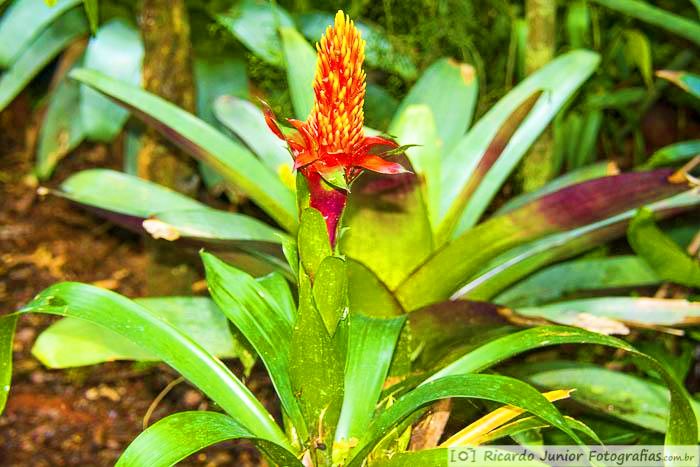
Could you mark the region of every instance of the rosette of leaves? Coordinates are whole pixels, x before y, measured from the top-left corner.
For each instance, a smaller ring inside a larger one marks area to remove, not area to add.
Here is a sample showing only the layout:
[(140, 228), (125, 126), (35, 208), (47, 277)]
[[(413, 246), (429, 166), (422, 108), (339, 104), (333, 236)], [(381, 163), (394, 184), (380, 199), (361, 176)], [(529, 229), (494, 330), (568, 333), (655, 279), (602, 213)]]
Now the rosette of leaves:
[[(584, 425), (563, 417), (548, 399), (522, 380), (481, 372), (523, 352), (558, 344), (595, 344), (624, 350), (665, 382), (663, 423), (645, 427), (664, 433), (667, 444), (696, 444), (697, 426), (692, 400), (677, 379), (666, 367), (620, 340), (574, 327), (544, 326), (518, 331), (512, 326), (545, 319), (616, 332), (633, 325), (673, 328), (695, 323), (699, 307), (685, 300), (652, 300), (657, 309), (631, 298), (619, 305), (587, 301), (561, 304), (561, 314), (543, 307), (514, 310), (476, 300), (491, 300), (542, 267), (580, 254), (624, 233), (639, 207), (645, 206), (659, 218), (693, 210), (700, 199), (685, 173), (667, 169), (611, 175), (601, 166), (570, 174), (535, 193), (514, 199), (492, 215), (485, 215), (496, 194), (527, 149), (598, 64), (597, 54), (581, 50), (562, 55), (519, 85), (473, 125), (471, 121), (477, 93), (473, 68), (444, 59), (428, 69), (399, 107), (386, 131), (401, 145), (412, 145), (400, 161), (414, 172), (400, 175), (365, 174), (351, 185), (335, 248), (331, 246), (325, 220), (311, 207), (303, 178), (294, 183), (285, 147), (266, 127), (262, 111), (249, 102), (232, 98), (218, 99), (214, 113), (241, 139), (240, 144), (198, 118), (138, 88), (90, 70), (73, 70), (71, 77), (109, 96), (195, 157), (217, 170), (229, 184), (245, 192), (276, 224), (270, 225), (244, 215), (215, 210), (187, 197), (127, 175), (102, 170), (81, 172), (67, 180), (57, 193), (127, 227), (169, 240), (202, 246), (215, 253), (202, 252), (211, 296), (218, 306), (210, 327), (220, 328), (223, 314), (246, 338), (268, 370), (281, 402), (283, 421), (275, 421), (237, 378), (215, 357), (221, 350), (195, 341), (190, 327), (169, 316), (166, 305), (157, 312), (117, 294), (83, 284), (68, 283), (53, 285), (18, 313), (45, 312), (82, 320), (87, 338), (91, 326), (107, 328), (122, 345), (120, 358), (133, 358), (135, 349), (171, 365), (218, 404), (226, 414), (199, 412), (172, 415), (146, 430), (123, 455), (122, 465), (169, 465), (207, 445), (233, 438), (251, 438), (272, 462), (282, 465), (360, 465), (364, 463), (437, 461), (446, 457), (446, 447), (407, 453), (407, 432), (428, 405), (443, 398), (473, 398), (518, 407), (564, 433), (569, 444), (581, 442), (578, 432), (591, 433)], [(308, 64), (313, 51), (294, 29), (281, 29), (291, 91), (300, 106), (310, 101), (313, 72), (295, 65)], [(18, 315), (8, 315), (0, 323), (1, 383), (9, 390), (12, 333)], [(638, 263), (638, 272), (625, 280), (624, 287), (661, 280), (655, 271)], [(574, 388), (563, 371), (555, 378), (532, 378), (535, 384)], [(591, 278), (576, 285), (606, 288), (608, 281)], [(610, 394), (589, 390), (600, 408)], [(632, 425), (644, 423), (621, 411), (621, 418)], [(256, 279), (241, 269), (268, 274)], [(301, 106), (296, 112), (303, 117), (310, 108)], [(101, 335), (103, 345), (110, 345), (109, 334)]]

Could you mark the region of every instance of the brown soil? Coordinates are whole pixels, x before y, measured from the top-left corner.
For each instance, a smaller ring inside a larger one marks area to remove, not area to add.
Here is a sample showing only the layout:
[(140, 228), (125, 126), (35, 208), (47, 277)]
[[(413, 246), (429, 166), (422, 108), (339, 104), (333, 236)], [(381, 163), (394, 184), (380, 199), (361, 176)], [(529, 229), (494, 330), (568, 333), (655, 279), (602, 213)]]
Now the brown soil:
[[(0, 419), (0, 466), (111, 466), (129, 442), (140, 433), (144, 415), (154, 399), (178, 375), (164, 365), (137, 365), (126, 361), (64, 371), (45, 369), (30, 353), (36, 335), (57, 318), (34, 315), (22, 317), (18, 326), (14, 347), (14, 374), (7, 409)], [(0, 314), (15, 311), (48, 285), (65, 280), (93, 283), (132, 297), (143, 295), (145, 257), (140, 238), (86, 213), (64, 200), (53, 197), (39, 198), (30, 176), (33, 157), (32, 144), (36, 131), (29, 118), (29, 101), (22, 97), (0, 115), (0, 150)], [(56, 173), (47, 186), (53, 187), (77, 170), (94, 167), (118, 168), (122, 164), (118, 152), (106, 146), (84, 144), (76, 153), (60, 163)], [(188, 458), (182, 465), (260, 465), (258, 457), (251, 444), (230, 441)], [(210, 403), (195, 389), (181, 382), (157, 406), (150, 423), (176, 411), (212, 408)], [(271, 386), (264, 372), (257, 368), (248, 384), (263, 401), (274, 401)]]

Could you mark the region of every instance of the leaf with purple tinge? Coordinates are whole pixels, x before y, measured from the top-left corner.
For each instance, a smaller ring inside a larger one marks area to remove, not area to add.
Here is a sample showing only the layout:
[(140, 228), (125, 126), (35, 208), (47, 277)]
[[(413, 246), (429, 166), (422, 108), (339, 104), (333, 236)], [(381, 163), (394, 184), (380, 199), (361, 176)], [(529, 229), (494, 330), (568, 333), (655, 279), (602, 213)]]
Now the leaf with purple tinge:
[(287, 234), (254, 218), (241, 214), (216, 210), (172, 190), (131, 175), (104, 169), (92, 169), (79, 172), (70, 177), (60, 186), (60, 190), (51, 192), (81, 205), (100, 216), (137, 233), (147, 233), (154, 237), (171, 241), (182, 240), (200, 247), (204, 245), (237, 255), (236, 263), (250, 272), (269, 272), (271, 267), (289, 275), (289, 269), (282, 259), (281, 245)]
[[(476, 224), (503, 183), (531, 145), (563, 106), (596, 68), (600, 59), (597, 54), (583, 50), (574, 50), (557, 58), (530, 76), (512, 90), (479, 120), (444, 159), (442, 166), (442, 182), (443, 192), (440, 212), (446, 225), (441, 228), (440, 241), (457, 236)], [(469, 188), (473, 193), (468, 200), (459, 197), (480, 163), (482, 156), (511, 116), (539, 91), (543, 93), (509, 140), (490, 169), (474, 189)]]
[(686, 184), (675, 184), (668, 181), (671, 171), (662, 169), (657, 171), (629, 173), (592, 180), (567, 187), (542, 197), (506, 214), (495, 217), (466, 232), (434, 253), (426, 262), (418, 267), (396, 290), (397, 296), (405, 308), (411, 310), (446, 299), (482, 268), (485, 263), (499, 254), (517, 246), (547, 236), (586, 226), (654, 201), (679, 193), (687, 189)]
[(502, 307), (491, 303), (471, 301), (446, 301), (408, 313), (408, 320), (400, 337), (409, 343), (413, 371), (427, 371), (448, 363), (485, 342), (510, 332), (515, 328), (498, 312)]
[(470, 198), (475, 192), (486, 175), (503, 153), (512, 137), (529, 114), (541, 96), (541, 91), (537, 91), (516, 108), (509, 117), (498, 130), (489, 144), (479, 159), (470, 176), (445, 215), (437, 235), (438, 239), (442, 241), (447, 239), (456, 226), (460, 216)]
[(201, 161), (206, 163), (221, 174), (227, 182), (243, 191), (286, 230), (292, 232), (297, 229), (297, 215), (294, 193), (281, 182), (275, 173), (269, 170), (264, 164), (245, 148), (230, 139), (202, 120), (159, 97), (134, 86), (108, 77), (92, 70), (78, 69), (71, 72), (70, 77), (98, 90), (128, 109), (136, 116), (143, 120), (184, 151)]
[[(595, 246), (623, 235), (627, 226), (627, 222), (635, 215), (636, 209), (632, 209), (623, 213), (595, 223), (566, 232), (548, 236), (535, 242), (530, 242), (509, 250), (488, 262), (485, 267), (461, 287), (452, 297), (454, 299), (463, 297), (474, 300), (490, 300), (501, 291), (540, 268), (554, 262), (573, 257)], [(666, 218), (686, 211), (700, 204), (700, 195), (692, 189), (680, 194), (654, 203), (647, 206), (661, 218)]]

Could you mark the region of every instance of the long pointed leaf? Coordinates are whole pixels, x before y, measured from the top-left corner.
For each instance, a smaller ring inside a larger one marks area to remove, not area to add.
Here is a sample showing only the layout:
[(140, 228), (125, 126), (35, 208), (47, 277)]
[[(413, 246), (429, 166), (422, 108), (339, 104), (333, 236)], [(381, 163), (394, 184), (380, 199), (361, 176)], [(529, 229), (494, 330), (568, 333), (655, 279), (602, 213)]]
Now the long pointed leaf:
[(350, 314), (347, 358), (345, 370), (344, 399), (335, 435), (336, 443), (353, 439), (359, 440), (367, 428), (374, 413), (394, 352), (398, 337), (405, 320), (405, 316), (391, 319), (368, 318), (358, 314)]
[(290, 359), (290, 345), (293, 323), (289, 318), (288, 312), (263, 285), (244, 272), (228, 265), (211, 254), (205, 252), (201, 254), (205, 268), (208, 286), (213, 299), (224, 313), (253, 346), (267, 368), (285, 411), (291, 418), (298, 430), (303, 430), (304, 425), (299, 406), (292, 388), (289, 371)]
[(478, 92), (478, 81), (475, 70), (471, 65), (458, 63), (450, 59), (441, 59), (431, 65), (411, 89), (400, 105), (389, 128), (389, 134), (396, 134), (396, 129), (399, 122), (410, 107), (416, 105), (427, 105), (435, 119), (435, 123), (440, 139), (439, 145), (444, 153), (448, 153), (465, 133), (470, 124), (475, 110)]
[(603, 258), (582, 259), (569, 261), (546, 268), (527, 278), (496, 296), (495, 302), (511, 307), (531, 306), (554, 301), (575, 292), (652, 285), (660, 283), (660, 279), (642, 259), (632, 255)]
[(251, 432), (257, 436), (287, 447), (289, 443), (271, 416), (253, 395), (231, 372), (224, 364), (175, 328), (136, 303), (113, 292), (84, 284), (66, 282), (57, 284), (41, 292), (35, 299), (22, 309), (19, 313), (46, 313), (83, 319), (112, 330), (155, 355), (174, 368), (216, 402)]
[(408, 393), (397, 400), (374, 420), (349, 466), (359, 465), (364, 454), (370, 449), (394, 427), (422, 407), (437, 400), (452, 397), (460, 397), (484, 399), (522, 408), (545, 420), (566, 433), (574, 440), (578, 442), (579, 438), (570, 428), (554, 405), (532, 387), (518, 380), (503, 376), (493, 375), (461, 374), (463, 375), (448, 376), (433, 380)]
[[(181, 412), (169, 416), (159, 421), (140, 434), (127, 448), (117, 462), (116, 467), (169, 467), (204, 448), (223, 441), (235, 439), (252, 439), (256, 441), (261, 441), (252, 433), (238, 423), (232, 418), (223, 414), (212, 412)], [(288, 466), (298, 466), (302, 465), (292, 453), (281, 447), (268, 444), (268, 452), (274, 455), (276, 461), (281, 462)]]
[(289, 231), (295, 231), (297, 223), (294, 194), (250, 152), (225, 136), (208, 124), (189, 113), (166, 101), (137, 87), (113, 79), (91, 70), (80, 69), (72, 71), (70, 76), (104, 93), (131, 111), (137, 116), (153, 126), (165, 136), (184, 150), (221, 173), (227, 181), (243, 190), (265, 211)]
[(623, 350), (630, 353), (644, 364), (650, 366), (662, 376), (671, 393), (671, 402), (667, 422), (666, 445), (690, 445), (695, 443), (698, 435), (698, 425), (686, 390), (666, 368), (650, 357), (640, 352), (624, 341), (607, 336), (575, 328), (556, 326), (545, 326), (526, 330), (496, 339), (471, 352), (429, 377), (423, 384), (456, 374), (462, 374), (481, 371), (502, 361), (526, 351), (561, 344), (596, 344)]
[[(158, 357), (149, 353), (122, 336), (107, 329), (78, 318), (63, 318), (50, 326), (38, 336), (31, 353), (49, 368), (65, 368), (88, 365), (117, 360), (158, 361)], [(235, 342), (229, 329), (227, 319), (211, 300), (205, 297), (165, 297), (135, 299), (134, 301), (169, 323), (196, 342), (200, 343), (210, 353), (219, 358), (235, 358), (242, 349), (239, 343)]]
[(232, 96), (222, 96), (214, 101), (214, 113), (217, 119), (243, 141), (269, 168), (278, 174), (284, 165), (291, 170), (293, 165), (292, 158), (284, 143), (271, 132), (265, 121), (263, 112), (251, 102)]
[[(563, 233), (549, 236), (537, 241), (523, 245), (508, 251), (492, 260), (457, 292), (451, 297), (454, 299), (463, 297), (475, 300), (489, 300), (502, 290), (543, 266), (574, 256), (612, 239), (623, 235), (628, 222), (637, 211), (633, 209), (599, 222)], [(686, 192), (646, 206), (659, 216), (665, 218), (688, 210), (700, 204), (700, 196), (693, 189)]]
[(688, 326), (700, 324), (700, 303), (692, 302), (681, 299), (665, 299), (622, 297), (605, 297), (565, 301), (536, 307), (518, 308), (517, 313), (526, 316), (532, 316), (541, 317), (557, 323), (569, 325), (580, 325), (591, 318), (600, 318), (617, 320), (633, 326), (645, 327), (664, 326), (672, 327), (677, 326)]
[(492, 108), (469, 132), (447, 156), (443, 163), (443, 201), (441, 213), (446, 214), (451, 208), (455, 214), (459, 211), (451, 207), (458, 195), (474, 172), (483, 154), (506, 121), (526, 100), (540, 90), (543, 94), (525, 121), (511, 137), (505, 149), (474, 192), (470, 202), (466, 208), (460, 215), (454, 235), (461, 233), (477, 222), (504, 181), (526, 151), (564, 104), (598, 66), (599, 56), (591, 52), (579, 50), (568, 53), (559, 57), (522, 82)]
[(657, 7), (653, 6), (646, 2), (635, 0), (592, 0), (593, 2), (661, 28), (683, 37), (697, 45), (700, 45), (700, 25), (695, 21), (674, 14)]
[(484, 263), (499, 254), (518, 245), (549, 235), (563, 232), (601, 221), (649, 202), (664, 198), (687, 189), (686, 184), (675, 184), (668, 181), (670, 171), (662, 169), (657, 171), (630, 173), (596, 179), (570, 186), (544, 196), (508, 213), (493, 218), (466, 232), (437, 251), (397, 287), (397, 296), (406, 308), (413, 309), (446, 299), (483, 267)]
[(281, 27), (280, 32), (286, 65), (288, 85), (295, 113), (298, 119), (305, 120), (311, 112), (314, 100), (313, 89), (313, 84), (316, 62), (316, 54), (314, 49), (297, 30), (291, 27)]

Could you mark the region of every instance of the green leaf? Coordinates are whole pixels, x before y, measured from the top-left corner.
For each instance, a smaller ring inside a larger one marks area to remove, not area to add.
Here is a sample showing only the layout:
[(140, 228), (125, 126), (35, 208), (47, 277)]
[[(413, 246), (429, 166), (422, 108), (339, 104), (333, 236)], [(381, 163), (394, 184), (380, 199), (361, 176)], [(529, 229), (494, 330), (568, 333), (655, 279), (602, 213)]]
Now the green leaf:
[(349, 466), (359, 465), (364, 454), (370, 449), (393, 428), (420, 408), (434, 401), (451, 397), (463, 397), (489, 400), (521, 408), (545, 420), (553, 426), (568, 434), (576, 442), (580, 441), (576, 434), (571, 430), (555, 406), (536, 390), (527, 384), (512, 378), (496, 375), (461, 374), (452, 376), (447, 376), (427, 382), (396, 400), (393, 404), (376, 417), (362, 441), (358, 450)]
[(216, 15), (216, 20), (225, 27), (240, 41), (257, 56), (269, 64), (282, 67), (284, 63), (282, 52), (282, 47), (277, 31), (281, 27), (294, 27), (294, 21), (284, 9), (274, 4), (252, 0), (240, 1), (226, 13)]
[(470, 65), (458, 63), (450, 59), (441, 59), (430, 66), (416, 83), (401, 103), (389, 128), (389, 134), (396, 134), (396, 127), (402, 119), (407, 118), (403, 115), (411, 106), (420, 105), (426, 105), (430, 110), (435, 120), (435, 126), (440, 137), (439, 146), (443, 154), (447, 154), (464, 135), (471, 122), (475, 110), (478, 92), (478, 82), (474, 68)]
[[(137, 86), (141, 84), (141, 68), (144, 51), (143, 44), (138, 29), (128, 22), (120, 19), (113, 19), (102, 26), (94, 37), (90, 39), (85, 53), (84, 68), (93, 70), (111, 78)], [(87, 85), (81, 85), (81, 112), (82, 124), (89, 139), (102, 142), (110, 142), (118, 135), (129, 116), (128, 111), (116, 104), (96, 90)]]
[(591, 26), (591, 21), (590, 12), (588, 6), (584, 0), (577, 0), (569, 3), (565, 20), (566, 28), (569, 44), (572, 48), (578, 48), (585, 47), (589, 42)]
[(537, 307), (519, 308), (516, 313), (526, 316), (532, 316), (541, 317), (557, 323), (584, 327), (588, 324), (594, 329), (597, 323), (596, 318), (601, 318), (601, 325), (605, 326), (605, 320), (618, 320), (633, 326), (645, 327), (664, 326), (686, 326), (700, 323), (700, 303), (679, 299), (665, 299), (622, 297), (605, 297), (565, 301)]
[(251, 102), (231, 96), (220, 96), (214, 103), (214, 112), (217, 119), (237, 136), (273, 171), (279, 174), (286, 166), (291, 174), (293, 160), (284, 142), (275, 136), (266, 124), (263, 112)]
[(347, 261), (348, 283), (348, 296), (350, 308), (355, 312), (361, 313), (367, 316), (378, 317), (389, 317), (402, 315), (404, 311), (392, 293), (380, 279), (370, 270), (359, 262), (349, 259)]
[[(157, 238), (161, 232), (165, 232), (166, 239), (170, 240), (182, 237), (196, 240), (204, 243), (223, 246), (231, 245), (240, 246), (263, 247), (259, 243), (279, 245), (286, 236), (284, 233), (255, 218), (246, 215), (205, 208), (203, 209), (175, 210), (155, 213), (143, 223), (144, 228)], [(279, 252), (278, 247), (268, 251), (275, 254)]]
[(88, 18), (91, 30), (94, 35), (97, 32), (99, 24), (99, 13), (98, 0), (83, 0), (84, 7), (86, 15)]
[[(73, 9), (49, 25), (24, 49), (16, 59), (12, 61), (11, 66), (4, 74), (0, 75), (0, 110), (4, 109), (40, 71), (71, 43), (87, 32), (87, 25), (82, 12)], [(4, 50), (6, 44), (15, 44), (17, 39), (13, 37), (1, 41)], [(44, 8), (44, 5), (36, 5), (40, 8)], [(36, 3), (31, 0), (25, 3)], [(17, 23), (20, 27), (24, 27), (21, 23)], [(2, 17), (8, 19), (7, 14)]]
[(22, 309), (20, 313), (38, 312), (79, 318), (107, 328), (121, 335), (166, 362), (205, 393), (257, 437), (264, 438), (285, 447), (289, 446), (287, 439), (270, 415), (253, 395), (231, 372), (223, 363), (212, 356), (200, 346), (178, 330), (140, 305), (118, 294), (92, 286), (76, 283), (66, 282), (57, 284), (41, 292), (35, 299)]
[[(258, 441), (262, 441), (232, 418), (223, 414), (212, 412), (181, 412), (169, 416), (159, 421), (140, 434), (127, 448), (117, 462), (116, 467), (139, 467), (147, 465), (153, 467), (169, 467), (204, 448), (226, 440), (239, 439), (252, 439)], [(288, 466), (302, 466), (293, 453), (281, 447), (270, 443), (263, 443), (266, 452), (273, 455), (276, 461), (281, 462)]]
[(637, 0), (590, 0), (596, 3), (630, 17), (635, 18), (668, 31), (686, 39), (700, 46), (700, 24), (695, 20), (688, 19), (653, 6), (646, 2)]
[(589, 180), (606, 176), (617, 175), (618, 171), (617, 167), (609, 162), (599, 162), (570, 171), (552, 180), (538, 190), (520, 194), (510, 199), (505, 203), (496, 211), (495, 215), (504, 214), (524, 205), (529, 202), (543, 196), (554, 192), (562, 188)]
[[(671, 403), (668, 389), (661, 385), (624, 373), (578, 362), (553, 362), (548, 365), (527, 365), (522, 368), (523, 376), (533, 384), (545, 388), (576, 387), (571, 396), (573, 400), (586, 406), (630, 423), (662, 433), (666, 432), (666, 425)], [(697, 420), (700, 413), (700, 403), (692, 401), (691, 416), (693, 412)]]
[(70, 76), (103, 92), (130, 110), (137, 116), (153, 126), (167, 138), (198, 159), (206, 163), (222, 174), (227, 182), (241, 189), (265, 211), (286, 229), (293, 232), (296, 228), (296, 207), (293, 193), (251, 153), (222, 134), (208, 124), (161, 98), (131, 85), (113, 79), (91, 70), (80, 69), (71, 72)]
[(320, 212), (313, 208), (306, 208), (302, 213), (298, 236), (298, 243), (300, 260), (307, 274), (313, 279), (324, 259), (332, 254), (326, 223)]
[(508, 142), (514, 135), (533, 109), (540, 97), (541, 93), (536, 92), (515, 109), (512, 114), (499, 129), (486, 149), (477, 159), (476, 165), (472, 168), (472, 174), (460, 191), (443, 219), (439, 224), (437, 230), (438, 245), (442, 245), (447, 241), (454, 230), (461, 214), (469, 201), (473, 196), (490, 170), (504, 153), (507, 147)]
[(481, 155), (485, 152), (500, 129), (517, 109), (537, 92), (542, 91), (542, 95), (526, 119), (509, 140), (505, 149), (496, 162), (483, 178), (460, 217), (452, 236), (457, 235), (475, 224), (480, 218), (503, 183), (530, 146), (537, 138), (562, 107), (597, 67), (600, 60), (598, 55), (588, 51), (578, 50), (563, 55), (554, 60), (519, 84), (493, 107), (485, 116), (480, 119), (443, 160), (443, 176), (442, 215), (446, 214), (459, 193), (471, 177), (479, 163)]
[(375, 274), (382, 283), (392, 290), (413, 270), (429, 256), (433, 249), (432, 233), (424, 202), (422, 198), (420, 182), (416, 176), (411, 174), (387, 175), (365, 173), (352, 185), (352, 192), (343, 216), (342, 225), (346, 229), (341, 234), (339, 240), (340, 250), (350, 258), (362, 264)]
[(215, 108), (217, 100), (223, 96), (237, 96), (232, 99), (245, 99), (249, 97), (248, 78), (245, 63), (241, 58), (233, 55), (209, 55), (202, 57), (195, 57), (193, 69), (195, 78), (197, 105), (197, 115), (208, 123), (213, 125), (220, 119), (217, 114)]
[(663, 233), (655, 224), (653, 212), (647, 209), (641, 209), (630, 223), (628, 230), (628, 240), (633, 250), (648, 263), (661, 279), (690, 287), (700, 287), (700, 262), (686, 253), (670, 238)]
[(355, 313), (351, 313), (349, 323), (348, 349), (345, 370), (344, 397), (341, 413), (335, 435), (334, 451), (337, 447), (340, 452), (334, 452), (334, 460), (342, 462), (346, 454), (341, 446), (353, 440), (357, 441), (363, 437), (373, 417), (393, 356), (399, 334), (403, 326), (406, 316), (388, 319), (371, 318)]
[(523, 352), (554, 345), (567, 344), (596, 344), (623, 350), (630, 353), (645, 365), (651, 367), (662, 376), (671, 393), (671, 402), (668, 416), (665, 443), (669, 445), (687, 445), (694, 444), (698, 435), (698, 428), (689, 397), (685, 389), (676, 378), (654, 359), (638, 351), (624, 341), (610, 337), (576, 328), (557, 326), (545, 326), (525, 330), (496, 339), (471, 352), (429, 377), (425, 382), (436, 381), (451, 375), (478, 372)]
[(0, 415), (4, 410), (10, 389), (12, 369), (13, 338), (18, 317), (13, 314), (0, 317)]
[(496, 296), (495, 302), (514, 308), (535, 305), (555, 301), (576, 292), (604, 289), (612, 289), (654, 285), (660, 282), (659, 278), (643, 259), (631, 255), (605, 258), (587, 258), (574, 260), (554, 265), (538, 272), (530, 276)]
[(338, 323), (347, 309), (348, 303), (347, 295), (348, 283), (347, 273), (345, 261), (337, 257), (328, 256), (319, 265), (313, 286), (313, 294), (316, 305), (328, 332), (332, 336), (335, 332)]
[(434, 228), (437, 223), (437, 217), (440, 204), (440, 192), (441, 158), (443, 142), (439, 138), (436, 121), (429, 106), (422, 104), (408, 105), (397, 116), (392, 124), (390, 132), (402, 145), (416, 145), (404, 151), (418, 177), (422, 191), (423, 199), (427, 205), (427, 213)]
[(700, 140), (691, 140), (670, 145), (655, 151), (644, 165), (645, 168), (653, 168), (665, 166), (672, 166), (686, 161), (700, 154)]
[(297, 430), (304, 430), (304, 425), (299, 406), (292, 389), (289, 372), (292, 331), (293, 322), (290, 318), (288, 310), (261, 283), (242, 271), (228, 265), (211, 254), (202, 251), (201, 256), (205, 267), (207, 283), (212, 297), (219, 307), (254, 348), (266, 367), (286, 413), (290, 416)]
[[(526, 417), (510, 423), (494, 430), (479, 439), (479, 444), (486, 444), (502, 438), (522, 434), (530, 430), (534, 430), (551, 427), (550, 425), (535, 417)], [(565, 420), (572, 430), (581, 432), (598, 443), (602, 444), (596, 433), (583, 423), (570, 417), (564, 416)]]
[(381, 130), (387, 129), (397, 109), (399, 104), (398, 100), (391, 95), (385, 88), (373, 83), (368, 83), (366, 87), (365, 104), (365, 123), (367, 126)]
[[(8, 68), (19, 59), (20, 55), (41, 35), (45, 35), (46, 31), (50, 30), (51, 23), (55, 21), (67, 11), (79, 4), (83, 0), (63, 0), (57, 5), (50, 7), (43, 3), (32, 0), (15, 0), (12, 4), (4, 13), (0, 22), (0, 44), (4, 44), (0, 50), (0, 68)], [(80, 15), (72, 15), (75, 19)], [(35, 47), (37, 51), (42, 49), (39, 47)]]
[(36, 160), (35, 173), (40, 180), (45, 180), (50, 177), (57, 163), (80, 144), (85, 137), (85, 133), (80, 116), (80, 86), (72, 80), (64, 79), (60, 83), (50, 97), (49, 103), (40, 129)]
[(298, 397), (307, 430), (299, 437), (310, 451), (310, 456), (319, 465), (330, 465), (331, 457), (331, 449), (317, 449), (318, 442), (331, 447), (343, 397), (343, 380), (345, 361), (345, 348), (347, 340), (347, 320), (341, 321), (334, 335), (330, 336), (322, 318), (314, 303), (309, 276), (302, 270), (299, 276), (299, 306), (290, 344), (290, 367), (289, 371), (294, 395)]
[[(636, 208), (597, 222), (562, 233), (548, 236), (540, 240), (528, 243), (512, 249), (496, 257), (490, 261), (451, 298), (465, 297), (475, 300), (489, 300), (507, 287), (542, 267), (564, 259), (570, 258), (605, 242), (623, 235), (628, 221), (634, 217)], [(663, 218), (686, 211), (700, 204), (700, 197), (691, 190), (646, 206)]]
[[(407, 80), (414, 80), (417, 74), (417, 70), (410, 57), (397, 51), (389, 40), (384, 31), (376, 25), (372, 25), (359, 21), (355, 21), (355, 25), (361, 33), (365, 43), (365, 60), (370, 67), (380, 69), (397, 74)], [(299, 16), (300, 29), (306, 38), (314, 43), (320, 40), (327, 27), (334, 25), (334, 17), (331, 13), (317, 12), (310, 12)]]
[[(158, 361), (157, 357), (147, 352), (120, 335), (90, 322), (75, 318), (65, 318), (53, 324), (39, 335), (32, 349), (32, 354), (49, 368), (65, 368), (89, 365), (117, 360)], [(200, 343), (209, 353), (219, 358), (235, 358), (239, 355), (250, 362), (250, 357), (242, 354), (246, 352), (241, 343), (235, 341), (228, 329), (228, 320), (208, 297), (166, 297), (164, 298), (141, 298), (133, 301), (146, 308), (154, 315), (160, 317), (196, 342)]]
[[(105, 169), (90, 169), (81, 171), (71, 176), (61, 184), (59, 195), (78, 203), (94, 207), (99, 209), (137, 217), (146, 218), (154, 214), (170, 210), (194, 210), (206, 208), (202, 203), (160, 185), (116, 171)], [(109, 190), (104, 189), (109, 186)]]
[(646, 85), (650, 88), (653, 84), (653, 69), (651, 53), (651, 48), (648, 37), (638, 30), (625, 30), (626, 46), (626, 53), (628, 60), (636, 66), (640, 73)]
[[(483, 268), (487, 261), (508, 250), (533, 240), (600, 222), (646, 203), (678, 193), (687, 187), (683, 184), (675, 184), (668, 181), (671, 171), (629, 173), (587, 181), (544, 196), (508, 213), (490, 219), (465, 233), (436, 252), (396, 288), (397, 296), (406, 309), (413, 309), (447, 299)], [(460, 289), (456, 296), (462, 296), (466, 290)]]
[(314, 49), (294, 27), (281, 27), (280, 32), (286, 65), (288, 85), (295, 113), (298, 119), (305, 120), (311, 112), (314, 103), (313, 84), (316, 62), (316, 53)]
[(501, 307), (490, 303), (458, 300), (439, 303), (409, 313), (407, 323), (402, 332), (401, 339), (409, 342), (409, 351), (411, 355), (411, 371), (434, 371), (439, 363), (451, 362), (484, 343), (495, 338), (514, 331), (514, 327), (499, 313)]

